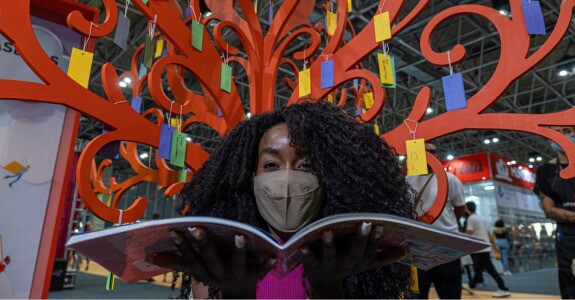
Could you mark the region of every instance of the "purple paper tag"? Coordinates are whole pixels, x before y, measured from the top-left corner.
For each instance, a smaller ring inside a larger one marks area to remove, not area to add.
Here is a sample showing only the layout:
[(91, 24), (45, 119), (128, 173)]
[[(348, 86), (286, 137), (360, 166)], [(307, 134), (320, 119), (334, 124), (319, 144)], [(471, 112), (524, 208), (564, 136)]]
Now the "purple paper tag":
[(466, 97), (464, 85), (462, 75), (461, 73), (454, 73), (453, 75), (449, 75), (442, 78), (445, 97), (446, 103), (446, 107), (447, 111), (462, 109), (467, 107), (466, 102)]
[(174, 131), (175, 131), (175, 127), (171, 126), (168, 126), (168, 124), (161, 124), (160, 139), (158, 151), (158, 157), (165, 159), (170, 159), (172, 143), (172, 139)]
[(131, 103), (131, 107), (139, 114), (140, 114), (142, 102), (142, 98), (140, 97), (133, 97)]
[(222, 113), (220, 109), (218, 107), (217, 115), (218, 117), (222, 117)]
[(355, 112), (355, 116), (360, 116), (362, 112), (362, 109), (358, 108), (356, 108)]
[(331, 87), (333, 87), (334, 83), (334, 61), (332, 60), (327, 60), (329, 61), (322, 62), (321, 65), (321, 88), (323, 89)]
[(126, 50), (129, 36), (130, 24), (130, 19), (126, 17), (125, 17), (123, 13), (119, 12), (118, 15), (117, 27), (116, 27), (114, 39), (114, 43), (124, 50)]
[[(106, 158), (117, 158), (119, 154), (120, 142), (121, 141), (112, 141), (101, 148), (99, 149), (98, 154), (99, 155)], [(104, 126), (104, 128), (102, 132), (102, 134), (104, 134), (110, 131), (110, 127)]]
[(268, 24), (271, 26), (273, 19), (274, 15), (273, 6), (273, 2), (270, 1), (270, 4), (268, 18)]
[(165, 47), (162, 51), (162, 53), (161, 57), (163, 57), (167, 56), (167, 50)]
[(186, 18), (190, 16), (191, 14), (191, 8), (192, 7), (188, 6), (185, 11), (185, 16)]
[(540, 2), (536, 0), (521, 0), (521, 3), (528, 34), (536, 35), (535, 34), (545, 35), (546, 31), (543, 14), (541, 9)]

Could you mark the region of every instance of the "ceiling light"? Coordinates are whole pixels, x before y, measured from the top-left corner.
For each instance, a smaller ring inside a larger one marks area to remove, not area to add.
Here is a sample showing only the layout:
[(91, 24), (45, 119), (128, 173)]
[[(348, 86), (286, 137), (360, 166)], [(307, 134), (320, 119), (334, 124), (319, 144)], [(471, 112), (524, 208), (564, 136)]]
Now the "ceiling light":
[(530, 163), (529, 168), (533, 168), (533, 165), (531, 164)]
[(540, 156), (536, 158), (536, 161), (541, 161), (542, 160), (542, 156), (541, 158)]
[(129, 86), (128, 85), (126, 82), (123, 81), (121, 81), (120, 80), (119, 85), (121, 88), (125, 88)]
[(495, 189), (493, 185), (488, 185), (490, 186), (486, 186), (485, 185), (484, 190), (494, 190)]
[(453, 160), (454, 158), (454, 156), (450, 154), (448, 155), (447, 156), (448, 161), (449, 160)]
[(499, 139), (496, 137), (492, 139), (492, 142), (495, 143), (499, 142)]
[(515, 165), (517, 162), (514, 160), (513, 159), (510, 163), (513, 165)]
[(131, 77), (127, 76), (125, 77), (121, 80), (127, 84), (131, 84), (133, 82)]
[(569, 75), (569, 72), (566, 70), (560, 70), (557, 74), (558, 76), (563, 77)]
[(143, 153), (138, 156), (142, 159), (144, 159), (148, 157), (148, 153)]
[(186, 139), (189, 143), (190, 142), (192, 141), (191, 137), (187, 137)]
[(426, 111), (427, 113), (428, 114), (433, 113), (434, 110), (430, 107), (428, 107)]
[(485, 144), (489, 144), (492, 142), (488, 139), (485, 139), (484, 142)]
[(247, 118), (251, 118), (251, 114), (249, 111), (246, 115)]
[(405, 157), (404, 155), (400, 155), (399, 158), (400, 161), (402, 161), (406, 158)]
[(521, 170), (523, 169), (523, 166), (519, 166), (518, 169)]
[(529, 162), (531, 162), (531, 163), (535, 161), (535, 158), (531, 158), (533, 157), (529, 158)]
[(511, 165), (511, 162), (508, 162), (505, 164), (510, 165)]

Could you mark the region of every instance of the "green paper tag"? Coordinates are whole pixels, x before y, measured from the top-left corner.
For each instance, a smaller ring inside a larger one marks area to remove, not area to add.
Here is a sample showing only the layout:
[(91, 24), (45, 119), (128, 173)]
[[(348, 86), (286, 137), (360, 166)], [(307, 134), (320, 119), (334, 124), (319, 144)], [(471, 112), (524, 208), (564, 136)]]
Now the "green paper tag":
[(108, 274), (106, 284), (106, 290), (111, 291), (115, 290), (114, 289), (115, 278), (113, 274), (114, 273), (108, 272)]
[(220, 88), (225, 91), (229, 93), (231, 93), (231, 78), (232, 70), (230, 66), (224, 63), (222, 63), (221, 68), (221, 83)]
[(155, 44), (152, 36), (146, 35), (145, 45), (144, 54), (144, 66), (149, 70), (151, 69), (154, 53), (155, 48), (154, 50)]
[(192, 20), (192, 44), (194, 48), (201, 52), (202, 50), (203, 38), (204, 26), (200, 23), (194, 20)]
[(172, 146), (170, 159), (170, 163), (173, 165), (183, 167), (185, 166), (185, 161), (186, 151), (187, 139), (186, 141), (187, 135), (183, 133), (176, 131), (175, 130), (172, 141)]
[(186, 182), (187, 176), (187, 170), (183, 169), (178, 172), (178, 182)]

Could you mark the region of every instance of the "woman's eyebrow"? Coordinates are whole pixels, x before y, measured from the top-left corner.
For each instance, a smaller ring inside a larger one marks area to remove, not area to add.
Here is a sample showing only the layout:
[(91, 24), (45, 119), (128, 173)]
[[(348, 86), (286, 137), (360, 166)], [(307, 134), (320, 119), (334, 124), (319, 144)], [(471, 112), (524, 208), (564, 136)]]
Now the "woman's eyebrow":
[(261, 155), (266, 154), (280, 155), (279, 154), (279, 150), (275, 148), (267, 147), (261, 150), (259, 154)]

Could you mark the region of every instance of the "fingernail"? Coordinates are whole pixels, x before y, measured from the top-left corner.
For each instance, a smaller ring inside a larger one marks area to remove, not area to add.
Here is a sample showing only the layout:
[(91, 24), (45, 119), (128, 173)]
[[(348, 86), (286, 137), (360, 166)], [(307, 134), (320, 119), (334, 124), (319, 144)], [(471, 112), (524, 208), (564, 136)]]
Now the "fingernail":
[(380, 239), (382, 237), (383, 233), (383, 226), (379, 225), (378, 224), (375, 228), (374, 237), (376, 239)]
[(364, 236), (368, 236), (371, 231), (371, 222), (363, 222), (361, 226), (361, 235)]
[(333, 231), (329, 230), (328, 231), (324, 231), (322, 235), (323, 240), (325, 243), (329, 243), (332, 242), (334, 236)]
[(182, 240), (181, 239), (176, 233), (177, 232), (171, 231), (169, 232), (169, 236), (176, 245), (178, 245), (182, 244)]
[(304, 247), (300, 248), (301, 253), (304, 255), (308, 255), (309, 253), (309, 249), (307, 247)]
[(197, 240), (203, 240), (204, 238), (201, 232), (195, 227), (188, 227), (188, 229), (193, 238)]
[(145, 261), (151, 264), (154, 264), (154, 255), (148, 254), (147, 254), (144, 260)]
[(235, 244), (236, 248), (240, 249), (244, 248), (245, 244), (245, 239), (243, 235), (235, 235)]
[(267, 264), (268, 267), (272, 267), (276, 264), (277, 260), (276, 258), (271, 258), (273, 259), (269, 259), (266, 264)]

